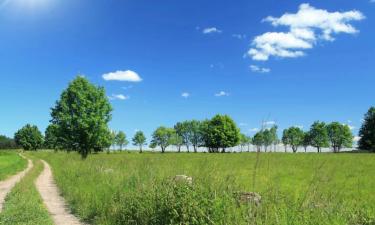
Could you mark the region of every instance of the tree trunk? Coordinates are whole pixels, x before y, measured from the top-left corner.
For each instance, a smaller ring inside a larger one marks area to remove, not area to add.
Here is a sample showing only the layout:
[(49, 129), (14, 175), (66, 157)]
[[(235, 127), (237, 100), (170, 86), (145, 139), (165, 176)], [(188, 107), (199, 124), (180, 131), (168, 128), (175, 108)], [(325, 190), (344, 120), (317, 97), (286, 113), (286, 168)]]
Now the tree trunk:
[(193, 146), (194, 150), (194, 153), (197, 153), (197, 146), (195, 145)]
[(226, 151), (226, 149), (224, 148), (222, 148), (222, 152), (220, 153), (225, 153)]
[(143, 152), (142, 147), (141, 145), (140, 147), (140, 153), (142, 153)]

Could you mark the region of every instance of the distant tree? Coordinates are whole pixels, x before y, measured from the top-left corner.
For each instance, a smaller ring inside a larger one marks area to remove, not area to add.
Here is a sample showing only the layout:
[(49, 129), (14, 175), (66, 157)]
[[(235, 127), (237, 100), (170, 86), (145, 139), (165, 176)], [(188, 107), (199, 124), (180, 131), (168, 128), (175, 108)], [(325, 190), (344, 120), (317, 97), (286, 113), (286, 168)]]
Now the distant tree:
[(327, 124), (327, 129), (330, 142), (334, 152), (339, 152), (343, 147), (347, 147), (348, 148), (352, 147), (353, 141), (353, 136), (351, 131), (348, 125), (344, 125), (338, 122), (333, 122), (328, 125)]
[(176, 133), (181, 137), (183, 141), (183, 145), (185, 145), (187, 149), (187, 151), (188, 153), (190, 148), (191, 142), (191, 130), (190, 123), (189, 121), (186, 121), (182, 122), (178, 122), (174, 127)]
[(279, 143), (279, 139), (277, 133), (278, 126), (274, 125), (275, 126), (271, 127), (270, 132), (270, 134), (272, 138), (272, 143), (274, 147), (274, 151), (276, 151), (276, 147)]
[(262, 145), (263, 147), (264, 142), (263, 131), (258, 131), (260, 132), (257, 132), (254, 136), (252, 141), (253, 143), (257, 148), (257, 152), (260, 152), (261, 150)]
[(123, 145), (124, 146), (126, 147), (129, 143), (129, 141), (127, 139), (126, 135), (123, 131), (119, 131), (116, 136), (115, 139), (115, 143), (120, 147), (120, 151), (124, 150), (123, 149)]
[(29, 124), (28, 124), (22, 128), (15, 133), (15, 137), (14, 138), (17, 144), (23, 148), (25, 150), (36, 150), (42, 147), (44, 139), (42, 134), (37, 127)]
[(110, 141), (109, 139), (110, 145), (108, 147), (107, 151), (108, 150), (109, 153), (111, 147), (114, 149), (116, 149), (116, 140), (117, 132), (113, 130), (111, 130), (110, 133)]
[(57, 101), (55, 106), (52, 110), (51, 114), (52, 118), (51, 122), (58, 126), (57, 133), (59, 141), (64, 149), (77, 151), (81, 154), (82, 158), (86, 158), (89, 153), (101, 151), (111, 145), (111, 135), (108, 127), (108, 123), (111, 119), (112, 108), (106, 95), (104, 88), (93, 85), (86, 78), (79, 76), (71, 82), (66, 90), (64, 90), (59, 101)]
[(263, 143), (265, 151), (266, 153), (267, 151), (269, 146), (271, 146), (274, 142), (274, 138), (273, 134), (270, 129), (265, 129), (263, 132)]
[(146, 138), (143, 132), (141, 131), (137, 131), (135, 135), (132, 140), (133, 141), (133, 145), (138, 146), (140, 150), (140, 154), (141, 153), (143, 152), (142, 148), (145, 144), (146, 146)]
[(171, 145), (171, 139), (174, 133), (174, 129), (168, 128), (162, 126), (162, 127), (157, 128), (154, 132), (152, 136), (152, 140), (151, 144), (155, 146), (160, 146), (163, 154), (169, 145)]
[(287, 129), (284, 129), (282, 137), (282, 142), (285, 148), (285, 152), (287, 152), (287, 151), (288, 146), (290, 142), (289, 138), (290, 140), (289, 134)]
[(203, 124), (205, 132), (204, 138), (206, 147), (213, 150), (213, 152), (218, 152), (220, 148), (224, 154), (227, 147), (232, 147), (237, 146), (240, 140), (240, 133), (239, 129), (233, 120), (227, 115), (215, 115), (207, 124)]
[(360, 139), (358, 145), (359, 143), (359, 148), (363, 150), (368, 150), (374, 152), (375, 152), (375, 107), (371, 107), (365, 115), (364, 121), (360, 129), (359, 134)]
[(0, 136), (0, 149), (16, 149), (18, 147), (15, 141), (14, 140), (14, 139), (6, 137), (7, 136), (1, 135)]
[(311, 142), (309, 132), (304, 132), (304, 136), (302, 145), (303, 145), (305, 152), (307, 152), (308, 145), (309, 147), (311, 144)]
[(321, 148), (325, 147), (329, 147), (329, 140), (327, 128), (326, 123), (317, 121), (313, 123), (309, 131), (310, 143), (313, 147), (317, 148), (318, 153), (321, 152)]
[(252, 137), (248, 136), (246, 136), (246, 141), (247, 151), (250, 152), (250, 148), (252, 144)]
[(181, 147), (184, 145), (183, 138), (181, 136), (176, 133), (176, 130), (171, 137), (170, 141), (171, 145), (176, 146), (177, 150), (180, 154), (181, 151)]
[(247, 146), (248, 142), (248, 138), (245, 134), (241, 133), (240, 136), (240, 151), (243, 152), (243, 149)]
[(295, 153), (298, 151), (298, 147), (302, 145), (303, 144), (304, 132), (298, 127), (291, 127), (287, 129), (286, 130), (286, 131), (282, 133), (284, 134), (288, 137), (284, 138), (288, 141), (287, 144), (289, 144), (292, 148), (293, 152)]
[(57, 130), (58, 129), (57, 125), (53, 124), (50, 124), (47, 128), (45, 132), (45, 137), (44, 146), (48, 149), (52, 149), (57, 150), (59, 145), (58, 143)]
[(201, 129), (202, 129), (202, 125), (200, 121), (194, 120), (188, 122), (188, 127), (190, 135), (189, 134), (190, 140), (191, 141), (189, 141), (192, 145), (194, 149), (194, 152), (197, 153), (198, 147), (202, 145), (203, 143), (203, 139)]

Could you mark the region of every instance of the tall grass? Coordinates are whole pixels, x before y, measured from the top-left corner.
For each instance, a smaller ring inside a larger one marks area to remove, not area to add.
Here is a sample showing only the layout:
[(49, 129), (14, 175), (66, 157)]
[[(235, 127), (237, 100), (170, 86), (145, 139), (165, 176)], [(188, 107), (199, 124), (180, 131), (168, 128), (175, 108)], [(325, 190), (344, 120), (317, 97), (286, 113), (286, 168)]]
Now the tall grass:
[[(373, 171), (375, 171), (375, 155), (367, 154), (293, 154), (271, 153), (257, 155), (249, 153), (235, 154), (131, 154), (126, 153), (93, 155), (83, 162), (77, 154), (53, 153), (35, 153), (51, 164), (58, 185), (75, 213), (88, 222), (94, 224), (371, 224), (375, 223), (375, 181)], [(251, 204), (241, 204), (234, 193), (255, 191), (262, 196), (262, 203), (258, 206)], [(193, 185), (175, 183), (172, 178), (179, 173), (194, 177)]]
[(26, 168), (27, 162), (27, 161), (18, 155), (16, 151), (2, 151), (4, 150), (0, 151), (0, 181), (5, 179), (10, 176), (15, 174), (20, 171), (21, 171)]

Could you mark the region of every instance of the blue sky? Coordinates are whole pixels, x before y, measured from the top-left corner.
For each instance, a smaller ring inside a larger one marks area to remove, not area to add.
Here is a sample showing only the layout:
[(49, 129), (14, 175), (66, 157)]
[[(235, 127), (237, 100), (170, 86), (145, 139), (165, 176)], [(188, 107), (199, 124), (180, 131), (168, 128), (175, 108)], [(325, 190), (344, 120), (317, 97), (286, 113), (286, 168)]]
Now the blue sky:
[[(253, 134), (263, 121), (275, 121), (281, 129), (294, 125), (303, 126), (306, 130), (314, 120), (337, 121), (350, 124), (356, 135), (363, 115), (374, 102), (375, 65), (374, 61), (375, 45), (375, 3), (367, 0), (345, 1), (341, 0), (323, 1), (285, 1), (281, 4), (274, 0), (250, 1), (246, 0), (230, 1), (186, 1), (162, 0), (157, 3), (141, 0), (82, 1), (68, 0), (0, 0), (0, 100), (1, 104), (0, 133), (12, 136), (15, 131), (27, 123), (37, 124), (43, 132), (50, 119), (50, 109), (68, 83), (78, 74), (84, 74), (91, 82), (105, 87), (114, 108), (111, 129), (123, 130), (131, 137), (139, 128), (149, 135), (159, 125), (172, 126), (175, 122), (188, 119), (204, 119), (219, 113), (230, 114), (240, 126), (244, 133)], [(113, 80), (105, 80), (102, 75), (111, 74)]]

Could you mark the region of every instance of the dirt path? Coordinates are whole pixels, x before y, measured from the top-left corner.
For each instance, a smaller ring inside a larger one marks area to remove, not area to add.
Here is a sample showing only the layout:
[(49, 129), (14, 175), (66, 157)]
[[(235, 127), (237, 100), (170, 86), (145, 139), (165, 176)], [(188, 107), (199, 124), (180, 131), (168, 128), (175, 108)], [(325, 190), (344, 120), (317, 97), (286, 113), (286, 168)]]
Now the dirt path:
[(2, 212), (3, 206), (5, 199), (8, 194), (17, 183), (32, 169), (33, 165), (32, 161), (26, 158), (22, 155), (20, 154), (21, 157), (26, 159), (28, 160), (28, 164), (27, 168), (23, 171), (5, 180), (0, 182), (0, 212)]
[(54, 182), (52, 172), (50, 166), (43, 159), (42, 161), (44, 165), (44, 169), (36, 181), (36, 186), (53, 220), (56, 225), (79, 225), (83, 224), (75, 216), (70, 213), (64, 200), (60, 195), (58, 188)]

